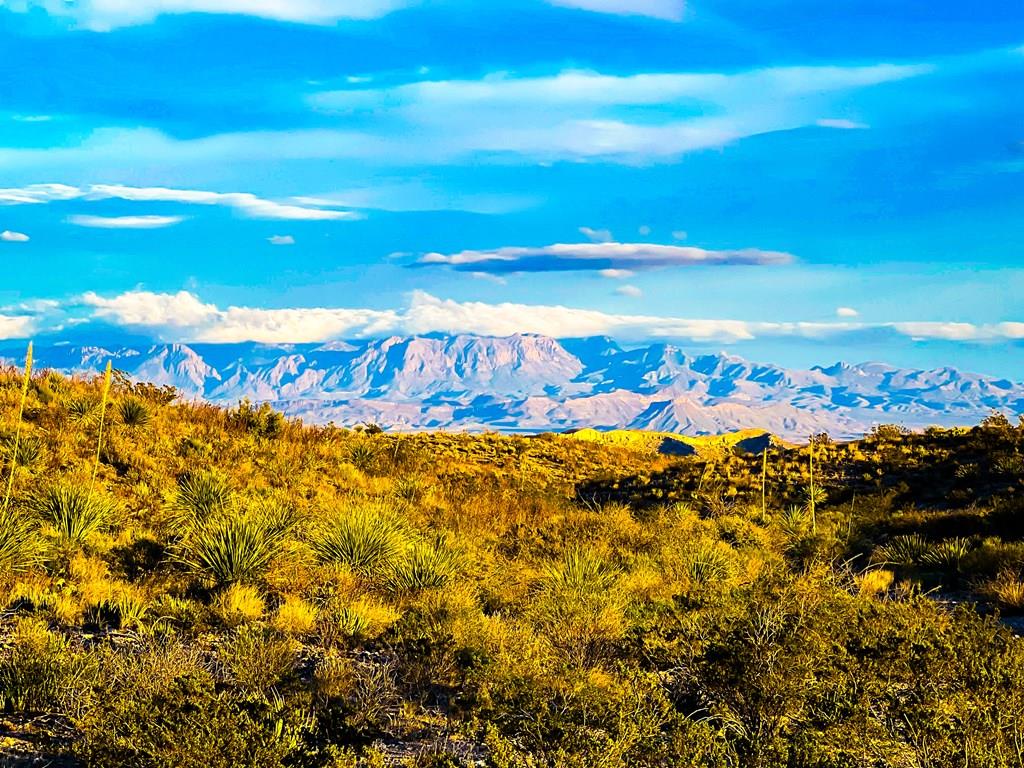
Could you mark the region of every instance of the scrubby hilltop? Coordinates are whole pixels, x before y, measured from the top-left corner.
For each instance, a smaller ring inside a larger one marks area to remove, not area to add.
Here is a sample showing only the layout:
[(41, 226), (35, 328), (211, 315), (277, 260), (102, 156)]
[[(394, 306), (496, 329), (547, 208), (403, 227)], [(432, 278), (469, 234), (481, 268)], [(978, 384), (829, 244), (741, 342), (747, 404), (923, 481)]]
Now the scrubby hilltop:
[[(41, 364), (69, 373), (95, 373), (112, 357), (116, 366), (137, 380), (173, 385), (185, 395), (230, 405), (243, 398), (266, 403), (313, 424), (376, 422), (397, 430), (456, 429), (526, 432), (590, 427), (643, 429), (708, 436), (741, 429), (764, 429), (786, 438), (805, 439), (809, 434), (827, 432), (836, 437), (860, 437), (878, 423), (898, 423), (914, 428), (976, 424), (991, 412), (1024, 413), (1024, 384), (944, 368), (931, 371), (906, 370), (878, 363), (791, 370), (724, 354), (690, 355), (668, 343), (627, 350), (606, 337), (560, 341), (543, 336), (517, 335), (506, 338), (433, 335), (311, 345), (265, 346), (250, 344), (126, 344), (102, 348), (44, 344), (38, 351)], [(0, 350), (12, 362), (24, 352), (19, 346)]]
[(1024, 610), (1024, 427), (994, 416), (978, 428), (911, 434), (885, 427), (859, 442), (789, 445), (761, 433), (685, 443), (695, 450), (667, 456), (659, 441), (602, 439), (600, 435), (393, 434), (301, 425), (265, 407), (182, 403), (169, 388), (115, 379), (108, 399), (99, 380), (80, 381), (47, 372), (32, 379), (19, 420), (22, 381), (12, 370), (0, 377), (3, 477), (12, 490), (0, 513), (0, 758), (5, 765), (187, 767), (491, 766), (495, 768), (709, 766), (1020, 766), (1024, 729), (1024, 646), (1007, 614)]

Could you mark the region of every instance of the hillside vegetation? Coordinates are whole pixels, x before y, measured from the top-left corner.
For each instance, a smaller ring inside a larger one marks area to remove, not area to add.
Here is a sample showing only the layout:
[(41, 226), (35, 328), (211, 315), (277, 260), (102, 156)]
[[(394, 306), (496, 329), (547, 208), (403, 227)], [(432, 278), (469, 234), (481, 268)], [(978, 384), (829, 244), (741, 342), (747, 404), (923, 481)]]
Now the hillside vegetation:
[(0, 515), (0, 765), (179, 767), (489, 766), (493, 768), (710, 766), (1024, 766), (1024, 642), (1014, 634), (1012, 615), (1024, 610), (1024, 427), (994, 416), (977, 428), (909, 434), (883, 427), (861, 442), (838, 444), (818, 435), (809, 446), (784, 445), (758, 434), (689, 443), (694, 452), (659, 452), (665, 437), (404, 435), (303, 425), (244, 402), (230, 409), (178, 402), (174, 390), (114, 379), (108, 396), (103, 378), (79, 381), (48, 372), (34, 376), (24, 395), (19, 371), (0, 376), (0, 438), (4, 499)]

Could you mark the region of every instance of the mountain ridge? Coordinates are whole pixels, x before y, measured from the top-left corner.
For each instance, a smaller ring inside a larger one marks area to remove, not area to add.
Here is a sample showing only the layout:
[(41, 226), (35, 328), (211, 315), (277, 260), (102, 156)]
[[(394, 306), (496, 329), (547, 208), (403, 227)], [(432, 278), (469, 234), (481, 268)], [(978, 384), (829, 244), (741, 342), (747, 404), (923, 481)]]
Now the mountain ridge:
[[(97, 373), (108, 360), (132, 378), (176, 387), (184, 397), (229, 403), (244, 399), (268, 403), (307, 422), (349, 424), (371, 421), (400, 430), (449, 429), (520, 432), (576, 429), (585, 427), (643, 429), (703, 436), (756, 427), (789, 438), (825, 431), (836, 437), (857, 437), (880, 423), (898, 423), (910, 428), (975, 424), (994, 410), (1024, 413), (1024, 384), (946, 367), (928, 370), (902, 368), (878, 362), (844, 363), (800, 369), (750, 361), (726, 353), (693, 355), (668, 342), (626, 349), (607, 336), (561, 340), (525, 333), (506, 337), (431, 334), (366, 340), (291, 345), (151, 343), (103, 346), (43, 345), (36, 348), (37, 365), (72, 374)], [(0, 349), (0, 360), (18, 365), (19, 351), (8, 344)]]

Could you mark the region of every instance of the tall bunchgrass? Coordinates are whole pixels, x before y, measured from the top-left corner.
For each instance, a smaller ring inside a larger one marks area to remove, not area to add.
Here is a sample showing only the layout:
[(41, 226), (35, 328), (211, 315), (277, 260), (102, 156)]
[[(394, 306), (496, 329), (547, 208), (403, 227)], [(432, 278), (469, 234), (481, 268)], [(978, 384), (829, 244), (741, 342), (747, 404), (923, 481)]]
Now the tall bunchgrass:
[(4, 512), (8, 511), (13, 487), (14, 477), (17, 469), (22, 427), (25, 405), (27, 400), (28, 390), (30, 384), (33, 360), (33, 349), (31, 341), (27, 349), (24, 372), (20, 397), (17, 421), (11, 457), (11, 463), (2, 508)]

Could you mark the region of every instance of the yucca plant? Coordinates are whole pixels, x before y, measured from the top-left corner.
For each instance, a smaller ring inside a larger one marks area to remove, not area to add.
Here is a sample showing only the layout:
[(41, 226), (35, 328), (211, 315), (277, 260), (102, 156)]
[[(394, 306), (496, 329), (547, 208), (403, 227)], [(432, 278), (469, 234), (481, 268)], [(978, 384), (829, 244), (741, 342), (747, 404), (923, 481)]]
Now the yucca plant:
[(936, 567), (945, 570), (958, 570), (961, 562), (974, 548), (974, 542), (966, 538), (957, 537), (939, 542), (928, 547), (926, 551), (920, 557), (921, 564)]
[(102, 528), (109, 519), (113, 510), (109, 502), (92, 496), (87, 490), (79, 486), (61, 484), (49, 487), (34, 497), (30, 502), (30, 506), (36, 514), (53, 527), (61, 540), (73, 543), (81, 544), (92, 533)]
[(553, 588), (579, 592), (590, 591), (600, 591), (608, 588), (615, 580), (617, 574), (611, 566), (596, 554), (588, 550), (575, 548), (566, 552), (561, 563), (547, 571), (547, 585)]
[(218, 585), (252, 582), (260, 578), (280, 551), (287, 531), (270, 525), (258, 516), (242, 514), (219, 516), (196, 526), (178, 546), (177, 557), (190, 571)]
[(69, 415), (72, 420), (81, 422), (90, 421), (98, 413), (98, 403), (92, 398), (87, 396), (85, 397), (77, 397), (70, 400), (67, 405), (67, 410)]
[(0, 574), (27, 570), (39, 561), (39, 547), (36, 527), (28, 516), (16, 510), (0, 510)]
[(458, 561), (454, 553), (441, 541), (431, 542), (417, 542), (411, 546), (404, 557), (394, 562), (384, 581), (384, 585), (388, 591), (398, 594), (403, 594), (444, 587), (458, 570)]
[(144, 402), (135, 397), (129, 397), (120, 401), (117, 407), (117, 411), (121, 422), (126, 426), (133, 427), (142, 427), (149, 423), (151, 416), (149, 409)]
[(173, 506), (177, 523), (181, 526), (186, 527), (219, 515), (228, 510), (232, 502), (232, 492), (226, 481), (219, 475), (209, 472), (187, 473), (179, 479), (178, 490)]
[(725, 581), (732, 573), (733, 567), (732, 561), (723, 549), (711, 542), (701, 541), (689, 552), (685, 562), (685, 574), (695, 583), (709, 583)]
[(877, 549), (873, 558), (877, 562), (908, 566), (918, 564), (929, 549), (929, 544), (927, 540), (918, 534), (896, 536)]
[(314, 533), (310, 542), (312, 549), (321, 561), (346, 565), (357, 573), (368, 576), (396, 560), (406, 545), (401, 532), (385, 510), (368, 506), (353, 509), (338, 515)]

